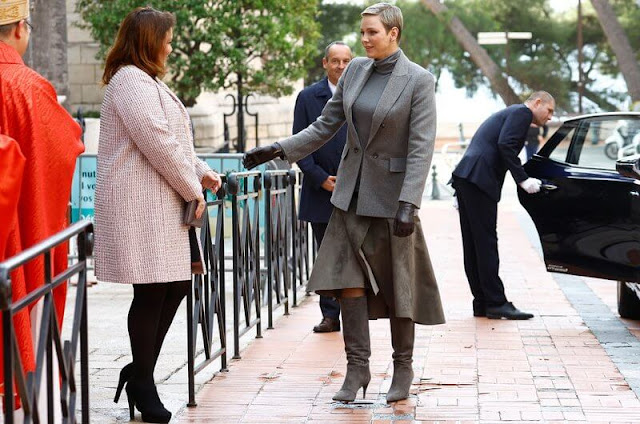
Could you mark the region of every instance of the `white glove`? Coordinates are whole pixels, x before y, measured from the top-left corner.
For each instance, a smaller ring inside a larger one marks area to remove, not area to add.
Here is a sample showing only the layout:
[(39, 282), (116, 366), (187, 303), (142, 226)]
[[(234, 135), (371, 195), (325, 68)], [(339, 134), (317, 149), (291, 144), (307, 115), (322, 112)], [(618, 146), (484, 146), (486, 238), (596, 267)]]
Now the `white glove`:
[(457, 210), (459, 210), (459, 205), (457, 196), (453, 196), (453, 207)]
[(542, 183), (539, 179), (533, 178), (527, 178), (527, 179), (519, 183), (519, 186), (525, 191), (529, 194), (534, 194), (540, 192), (541, 187)]

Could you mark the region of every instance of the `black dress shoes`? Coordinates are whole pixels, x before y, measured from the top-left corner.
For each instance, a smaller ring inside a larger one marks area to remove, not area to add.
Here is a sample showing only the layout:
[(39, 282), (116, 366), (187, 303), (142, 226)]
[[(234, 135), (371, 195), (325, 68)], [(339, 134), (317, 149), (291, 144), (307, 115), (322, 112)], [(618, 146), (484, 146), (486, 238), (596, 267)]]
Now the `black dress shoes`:
[(486, 307), (484, 301), (481, 301), (474, 299), (472, 304), (473, 308), (473, 316), (476, 317), (486, 317)]
[(326, 317), (323, 317), (321, 323), (313, 327), (313, 331), (316, 333), (324, 333), (331, 332), (340, 331), (340, 320)]
[(514, 306), (511, 302), (507, 302), (500, 306), (488, 306), (486, 309), (486, 317), (490, 319), (501, 319), (503, 318), (511, 320), (526, 320), (531, 318), (535, 315), (521, 311)]
[(473, 316), (476, 317), (486, 317), (486, 308), (484, 307), (474, 307), (473, 310)]

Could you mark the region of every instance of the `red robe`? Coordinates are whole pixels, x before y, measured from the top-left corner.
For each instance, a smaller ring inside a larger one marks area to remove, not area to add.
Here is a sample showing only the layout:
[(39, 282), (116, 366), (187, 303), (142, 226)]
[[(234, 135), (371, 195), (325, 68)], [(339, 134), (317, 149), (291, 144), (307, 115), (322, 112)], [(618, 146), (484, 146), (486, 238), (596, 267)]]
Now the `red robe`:
[[(54, 87), (44, 78), (26, 66), (18, 53), (5, 43), (0, 42), (0, 133), (16, 140), (26, 160), (21, 190), (18, 203), (18, 221), (9, 232), (8, 241), (4, 249), (4, 258), (10, 257), (62, 230), (67, 226), (67, 207), (70, 199), (71, 185), (77, 156), (85, 150), (80, 138), (82, 130), (65, 109), (59, 105)], [(12, 298), (16, 301), (44, 283), (44, 257), (39, 258), (12, 272)], [(21, 314), (14, 322), (23, 365), (27, 372), (35, 369), (35, 358), (29, 314)], [(68, 247), (66, 243), (52, 251), (53, 276), (67, 268)], [(53, 295), (60, 326), (62, 321), (66, 294), (66, 285), (62, 285)], [(6, 220), (1, 220), (0, 225), (5, 226)], [(0, 356), (0, 378), (2, 369)]]
[(17, 208), (20, 192), (24, 168), (25, 160), (16, 141), (7, 136), (0, 134), (0, 224), (0, 262), (5, 259), (5, 250), (10, 232), (17, 221)]

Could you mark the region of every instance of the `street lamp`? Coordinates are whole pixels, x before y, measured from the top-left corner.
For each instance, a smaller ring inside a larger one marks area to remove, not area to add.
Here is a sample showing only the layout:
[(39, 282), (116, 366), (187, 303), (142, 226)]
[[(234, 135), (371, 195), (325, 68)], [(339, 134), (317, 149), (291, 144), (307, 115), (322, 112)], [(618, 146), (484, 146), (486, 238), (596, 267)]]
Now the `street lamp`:
[(581, 0), (578, 0), (577, 10), (578, 18), (577, 38), (578, 60), (578, 105), (579, 113), (582, 114), (583, 112), (583, 106), (584, 78), (582, 66), (583, 58), (583, 38), (582, 15), (582, 9)]
[(532, 39), (532, 32), (478, 32), (477, 36), (478, 38), (478, 43), (482, 45), (494, 45), (505, 44), (505, 71), (508, 77), (509, 72), (508, 63), (509, 52), (508, 45), (508, 39)]

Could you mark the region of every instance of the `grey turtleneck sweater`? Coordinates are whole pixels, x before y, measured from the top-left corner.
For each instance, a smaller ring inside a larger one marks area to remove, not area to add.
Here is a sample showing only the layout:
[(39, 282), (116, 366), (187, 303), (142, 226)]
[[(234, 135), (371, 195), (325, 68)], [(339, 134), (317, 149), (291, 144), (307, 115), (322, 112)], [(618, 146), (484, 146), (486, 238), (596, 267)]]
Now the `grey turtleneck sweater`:
[[(354, 124), (361, 146), (364, 152), (370, 134), (372, 118), (376, 108), (401, 53), (400, 48), (396, 52), (386, 58), (374, 61), (373, 66), (373, 71), (361, 91), (353, 105), (352, 109), (352, 113)], [(355, 194), (359, 191), (361, 172), (360, 168), (355, 187)]]
[(397, 61), (402, 51), (399, 48), (397, 51), (386, 58), (374, 61), (373, 66), (373, 71), (358, 96), (352, 107), (354, 126), (358, 135), (363, 150), (367, 143), (370, 134), (372, 118), (376, 108), (386, 86)]

